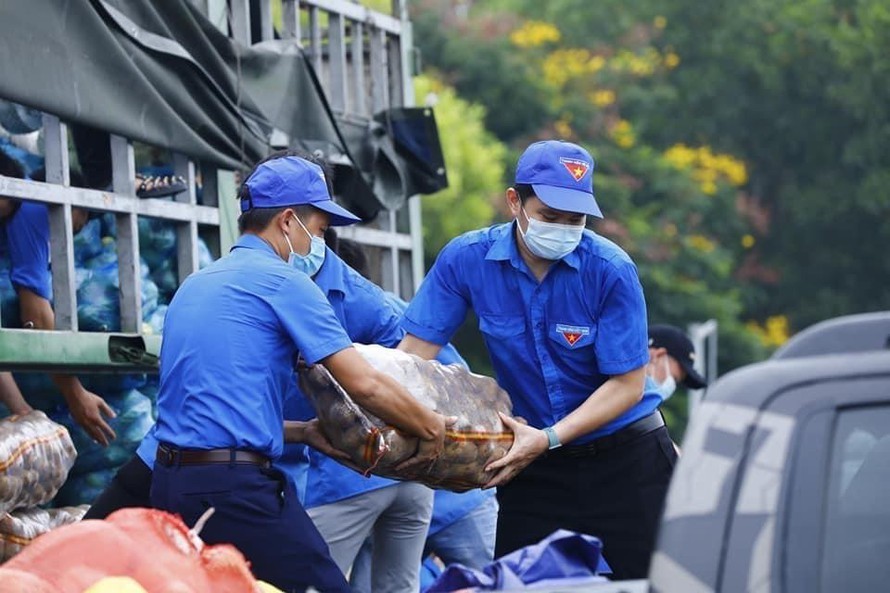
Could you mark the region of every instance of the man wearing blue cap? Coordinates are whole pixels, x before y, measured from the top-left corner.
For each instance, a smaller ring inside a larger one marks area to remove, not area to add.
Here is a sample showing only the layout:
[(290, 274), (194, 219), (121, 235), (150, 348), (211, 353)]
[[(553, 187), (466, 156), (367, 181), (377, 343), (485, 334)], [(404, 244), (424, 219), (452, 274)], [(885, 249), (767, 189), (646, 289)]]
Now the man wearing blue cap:
[(421, 405), (396, 382), (373, 369), (356, 351), (324, 296), (306, 272), (324, 255), (324, 242), (308, 229), (357, 222), (357, 218), (331, 200), (321, 167), (295, 156), (261, 163), (243, 185), (241, 195), (240, 237), (230, 254), (189, 277), (179, 288), (167, 312), (162, 350), (156, 436), (159, 442), (152, 479), (151, 500), (155, 507), (180, 514), (191, 525), (211, 506), (215, 511), (200, 535), (207, 543), (230, 542), (240, 549), (250, 561), (254, 575), (286, 591), (301, 591), (311, 586), (323, 591), (349, 591), (345, 579), (328, 554), (327, 547), (296, 498), (292, 482), (270, 464), (281, 455), (284, 441), (308, 443), (334, 456), (342, 455), (329, 445), (314, 422), (283, 422), (282, 401), (299, 356), (309, 364), (323, 364), (358, 403), (399, 429), (420, 439), (418, 453), (407, 463), (414, 468), (430, 463), (442, 450), (446, 419)]
[(587, 216), (603, 216), (593, 196), (593, 160), (584, 148), (567, 142), (548, 141), (532, 144), (519, 159), (514, 186), (506, 190), (507, 203), (516, 221), (468, 233), (451, 241), (441, 252), (406, 313), (403, 324), (408, 334), (399, 347), (429, 359), (449, 340), (472, 307), (477, 316), (500, 385), (510, 394), (515, 415), (526, 419), (528, 426), (506, 416), (503, 421), (515, 432), (515, 444), (504, 458), (492, 461), (488, 468), (496, 472), (488, 487), (498, 486), (499, 515), (496, 557), (538, 541), (560, 528), (596, 535), (604, 541), (604, 554), (618, 579), (645, 577), (663, 501), (676, 456), (658, 409), (659, 395), (643, 391), (648, 354), (645, 301), (634, 263), (620, 247), (584, 228)]

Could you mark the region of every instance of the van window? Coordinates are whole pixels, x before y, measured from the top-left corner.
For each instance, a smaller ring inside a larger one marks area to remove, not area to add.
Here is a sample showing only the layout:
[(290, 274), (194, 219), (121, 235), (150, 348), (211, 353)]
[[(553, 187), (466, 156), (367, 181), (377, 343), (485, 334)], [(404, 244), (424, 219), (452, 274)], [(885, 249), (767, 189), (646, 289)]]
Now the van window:
[(843, 591), (848, 592), (886, 590), (890, 583), (890, 406), (839, 410), (832, 440), (831, 463), (827, 481), (821, 581), (823, 591)]

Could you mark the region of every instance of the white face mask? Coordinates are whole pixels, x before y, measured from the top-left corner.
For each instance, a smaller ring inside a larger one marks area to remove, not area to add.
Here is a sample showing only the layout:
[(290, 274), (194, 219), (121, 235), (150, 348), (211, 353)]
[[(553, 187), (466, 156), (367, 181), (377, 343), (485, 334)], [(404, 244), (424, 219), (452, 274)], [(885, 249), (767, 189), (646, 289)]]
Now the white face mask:
[(571, 225), (546, 222), (530, 218), (525, 209), (520, 208), (528, 221), (528, 227), (524, 233), (519, 225), (521, 235), (529, 250), (536, 256), (549, 260), (557, 260), (561, 259), (570, 253), (577, 247), (581, 240), (585, 226), (584, 221), (579, 225)]
[(664, 355), (662, 358), (663, 366), (665, 374), (665, 379), (659, 383), (652, 377), (656, 384), (656, 390), (664, 402), (671, 397), (676, 390), (677, 384), (675, 379), (670, 371), (670, 366), (668, 356)]
[(293, 249), (291, 242), (286, 232), (284, 235), (290, 251), (288, 259), (288, 264), (300, 271), (305, 273), (311, 277), (315, 275), (319, 270), (324, 262), (326, 251), (326, 247), (324, 241), (321, 237), (313, 236), (296, 216), (294, 218), (310, 238), (310, 252), (306, 255), (297, 254)]

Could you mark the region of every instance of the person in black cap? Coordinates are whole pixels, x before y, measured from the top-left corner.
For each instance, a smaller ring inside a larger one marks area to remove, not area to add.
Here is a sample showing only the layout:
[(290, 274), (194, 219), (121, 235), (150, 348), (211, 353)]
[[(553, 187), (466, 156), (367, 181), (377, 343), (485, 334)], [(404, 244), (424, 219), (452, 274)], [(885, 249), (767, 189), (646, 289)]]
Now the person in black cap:
[(694, 367), (696, 355), (692, 342), (682, 330), (675, 326), (663, 324), (649, 326), (649, 349), (650, 359), (647, 369), (647, 375), (655, 384), (658, 392), (664, 400), (668, 399), (674, 392), (679, 383), (689, 389), (701, 389), (707, 386), (707, 381)]

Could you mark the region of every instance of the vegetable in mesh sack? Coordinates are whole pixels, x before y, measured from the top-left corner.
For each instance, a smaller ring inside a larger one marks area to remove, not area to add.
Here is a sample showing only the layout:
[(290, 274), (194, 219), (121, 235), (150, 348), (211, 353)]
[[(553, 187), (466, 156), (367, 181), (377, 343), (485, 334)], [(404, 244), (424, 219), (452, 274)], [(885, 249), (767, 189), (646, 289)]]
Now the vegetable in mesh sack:
[(99, 255), (103, 251), (102, 236), (102, 221), (98, 219), (93, 219), (88, 221), (78, 233), (73, 237), (73, 242), (75, 261), (75, 266), (82, 267), (85, 262)]
[(148, 335), (161, 335), (163, 332), (163, 326), (168, 308), (167, 304), (160, 304), (150, 316), (144, 317), (143, 328), (143, 334)]
[(81, 475), (71, 475), (59, 491), (53, 502), (58, 505), (74, 506), (92, 504), (111, 482), (120, 468), (116, 466)]
[(11, 416), (0, 421), (0, 514), (17, 508), (39, 505), (50, 501), (65, 481), (76, 457), (76, 451), (66, 428), (50, 420), (43, 412), (33, 411), (25, 415)]
[[(86, 260), (78, 267), (77, 280), (78, 324), (81, 331), (120, 331), (119, 279), (116, 246), (114, 239), (106, 236), (102, 241), (102, 250), (96, 255)], [(143, 317), (150, 316), (157, 306), (159, 296), (158, 289), (149, 276), (149, 268), (145, 261), (140, 261)]]
[(33, 540), (37, 537), (51, 530), (80, 520), (88, 510), (88, 504), (75, 507), (66, 507), (45, 510), (39, 507), (15, 510), (0, 518), (0, 541), (2, 545), (0, 549), (0, 562), (4, 562), (19, 552)]
[(417, 447), (417, 439), (402, 434), (356, 404), (321, 364), (300, 371), (301, 389), (309, 398), (317, 412), (321, 429), (333, 445), (349, 455), (353, 464), (362, 471), (390, 478), (417, 480), (431, 487), (460, 491), (479, 487), (490, 481), (494, 474), (483, 469), (489, 460), (504, 456), (512, 445), (513, 435), (503, 424), (497, 413), (511, 414), (510, 398), (493, 379), (472, 373), (458, 365), (446, 365), (380, 346), (355, 344), (356, 348), (373, 367), (396, 380), (424, 405), (446, 416), (456, 416), (458, 421), (447, 430), (444, 452), (423, 474), (401, 475), (394, 467), (413, 455)]

